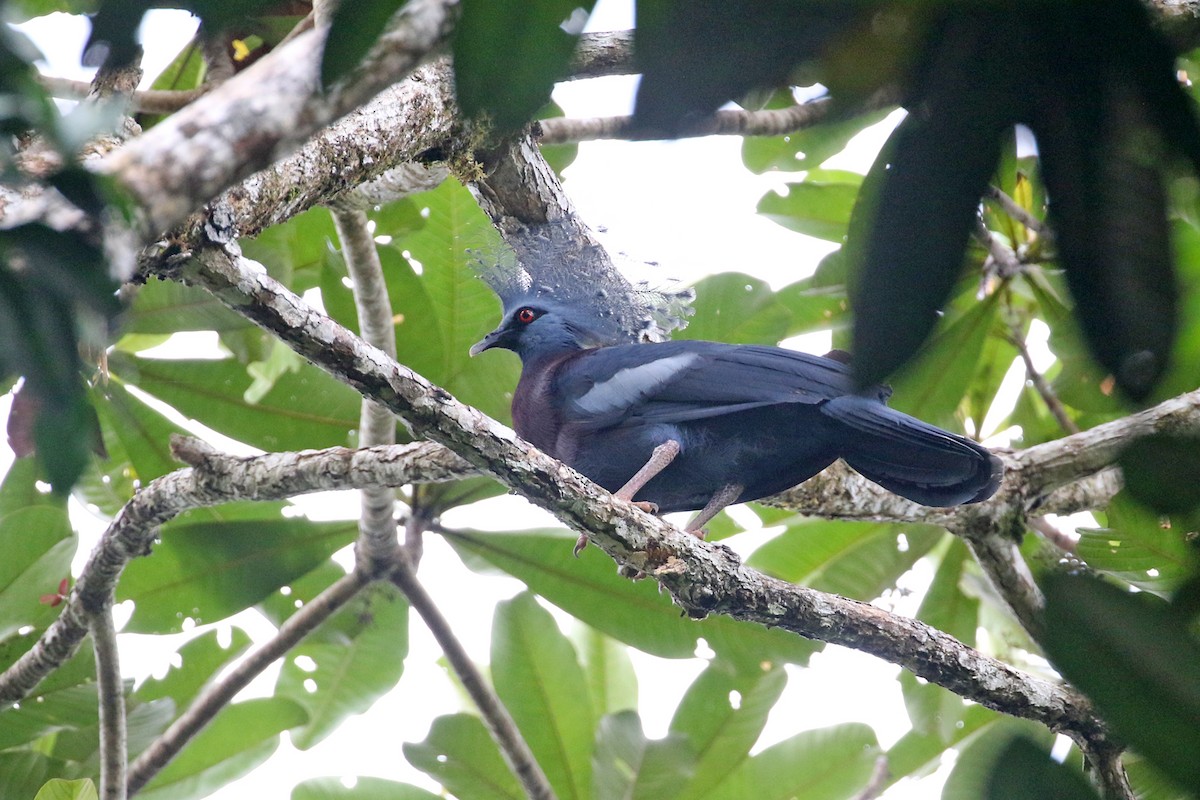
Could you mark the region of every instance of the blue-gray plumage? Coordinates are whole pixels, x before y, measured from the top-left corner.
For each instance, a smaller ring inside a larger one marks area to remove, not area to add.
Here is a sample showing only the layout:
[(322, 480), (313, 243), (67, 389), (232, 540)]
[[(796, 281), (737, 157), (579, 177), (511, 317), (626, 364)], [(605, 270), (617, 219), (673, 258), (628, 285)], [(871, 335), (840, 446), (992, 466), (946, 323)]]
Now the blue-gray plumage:
[(1002, 475), (1002, 462), (981, 445), (886, 407), (887, 389), (855, 394), (849, 367), (838, 360), (772, 347), (693, 341), (609, 345), (589, 327), (587, 314), (577, 313), (547, 298), (512, 308), (500, 326), (471, 349), (472, 356), (496, 346), (516, 351), (524, 365), (511, 407), (516, 433), (624, 499), (652, 503), (662, 512), (703, 509), (687, 529), (696, 530), (726, 505), (760, 498), (800, 484), (840, 457), (869, 480), (920, 504), (942, 507), (981, 501), (995, 493)]

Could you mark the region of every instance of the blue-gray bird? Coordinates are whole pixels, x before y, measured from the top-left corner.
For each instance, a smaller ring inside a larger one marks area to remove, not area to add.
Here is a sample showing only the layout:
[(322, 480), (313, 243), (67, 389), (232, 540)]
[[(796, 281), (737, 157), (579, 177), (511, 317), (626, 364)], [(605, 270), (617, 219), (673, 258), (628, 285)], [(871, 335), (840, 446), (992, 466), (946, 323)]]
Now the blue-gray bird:
[(881, 387), (858, 393), (844, 359), (815, 356), (776, 347), (693, 341), (638, 343), (622, 317), (637, 317), (624, 307), (619, 314), (608, 307), (612, 296), (587, 281), (535, 283), (522, 271), (520, 280), (489, 280), (505, 302), (505, 314), (500, 326), (471, 348), (473, 356), (495, 347), (516, 351), (523, 364), (512, 405), (514, 428), (519, 435), (623, 499), (665, 512), (700, 510), (686, 528), (695, 533), (725, 506), (774, 494), (807, 480), (840, 457), (862, 475), (890, 491), (921, 504), (942, 507), (982, 501), (994, 494), (1002, 478), (1002, 461), (979, 444), (892, 409), (884, 403), (891, 391)]

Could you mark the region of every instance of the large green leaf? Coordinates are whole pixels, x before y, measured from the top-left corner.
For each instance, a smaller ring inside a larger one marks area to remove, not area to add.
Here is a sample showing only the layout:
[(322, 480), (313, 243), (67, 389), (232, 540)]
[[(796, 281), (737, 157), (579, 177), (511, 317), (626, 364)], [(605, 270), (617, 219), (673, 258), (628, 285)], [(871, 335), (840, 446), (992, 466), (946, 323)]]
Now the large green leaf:
[(659, 740), (646, 739), (639, 717), (634, 711), (625, 711), (601, 718), (596, 738), (594, 786), (590, 796), (597, 800), (670, 800), (676, 797), (690, 776), (694, 758), (684, 738), (673, 734)]
[(291, 800), (439, 800), (439, 796), (418, 787), (374, 777), (355, 776), (351, 787), (346, 786), (343, 778), (330, 777), (309, 779), (295, 786), (291, 794)]
[(280, 732), (305, 724), (307, 717), (303, 709), (292, 701), (280, 698), (258, 698), (226, 706), (213, 721), (191, 740), (180, 753), (157, 774), (137, 796), (151, 800), (183, 800), (206, 795), (254, 769), (268, 758), (278, 745)]
[(592, 780), (592, 751), (595, 723), (595, 716), (590, 697), (585, 694), (587, 683), (573, 647), (559, 630), (551, 614), (540, 606), (532, 594), (524, 593), (497, 606), (492, 633), (491, 670), (496, 690), (560, 798), (588, 798)]
[(961, 429), (961, 423), (956, 420), (955, 412), (972, 385), (988, 335), (993, 327), (999, 304), (997, 294), (993, 294), (981, 302), (974, 304), (958, 318), (943, 326), (923, 345), (916, 355), (891, 378), (893, 397), (890, 403), (893, 407), (939, 426)]
[(594, 709), (598, 716), (638, 708), (638, 685), (628, 648), (606, 635), (587, 625), (579, 625), (572, 637), (580, 656)]
[(511, 533), (495, 532), (479, 533), (460, 531), (446, 537), (471, 569), (490, 571), (494, 568), (523, 580), (530, 589), (579, 619), (617, 639), (652, 654), (670, 658), (685, 658), (694, 656), (700, 637), (717, 653), (744, 668), (757, 669), (764, 662), (803, 663), (818, 646), (793, 634), (716, 616), (698, 622), (684, 618), (652, 581), (631, 582), (618, 576), (610, 559), (595, 548), (588, 548), (577, 561), (571, 555), (572, 533), (545, 530)]
[(1053, 797), (1057, 800), (1096, 800), (1097, 795), (1084, 777), (1070, 767), (1053, 761), (1045, 751), (1027, 738), (1019, 736), (1010, 741), (1000, 754), (987, 782), (986, 800), (1009, 800), (1013, 798)]
[[(727, 663), (717, 660), (711, 663), (690, 686), (681, 701), (671, 721), (670, 732), (685, 740), (695, 763), (680, 797), (689, 799), (705, 797), (710, 789), (746, 760), (766, 723), (767, 717), (786, 685), (787, 677), (783, 668), (778, 666), (755, 672), (736, 669)], [(731, 700), (735, 696), (739, 699), (736, 704)]]
[(308, 749), (334, 731), (347, 716), (364, 712), (380, 697), (394, 687), (402, 674), (408, 647), (408, 604), (391, 584), (376, 584), (356, 597), (288, 653), (277, 683), (276, 694), (293, 700), (308, 711), (309, 721), (303, 728), (291, 732), (292, 741), (299, 749)]
[(186, 415), (221, 433), (269, 451), (289, 450), (349, 444), (349, 432), (358, 425), (361, 396), (347, 386), (308, 364), (278, 378), (270, 391), (257, 402), (247, 402), (245, 394), (254, 380), (237, 360), (164, 360), (139, 358), (115, 352), (110, 359), (110, 368), (116, 377), (164, 401)]
[(784, 195), (772, 190), (758, 202), (758, 213), (791, 230), (840, 244), (845, 238), (853, 209), (858, 195), (861, 178), (851, 173), (838, 174), (839, 179), (814, 177), (798, 183), (787, 183), (788, 194)]
[(922, 733), (913, 729), (902, 737), (888, 750), (889, 785), (905, 777), (918, 778), (934, 772), (941, 764), (945, 754), (956, 749), (963, 743), (1003, 718), (996, 712), (979, 705), (971, 705), (966, 708), (959, 723), (952, 728), (949, 739), (945, 739), (937, 733)]
[(1160, 594), (1168, 594), (1193, 572), (1196, 555), (1187, 542), (1188, 532), (1179, 524), (1164, 523), (1163, 518), (1129, 498), (1123, 493), (1116, 496), (1107, 509), (1107, 527), (1096, 529), (1081, 529), (1076, 553), (1095, 569), (1111, 574), (1140, 588)]
[(404, 4), (404, 0), (372, 0), (372, 2), (340, 4), (334, 7), (329, 30), (321, 58), (321, 85), (326, 89), (357, 66), (377, 40), (394, 13)]
[(876, 598), (944, 536), (943, 530), (929, 526), (901, 526), (879, 523), (835, 521), (793, 518), (787, 530), (758, 548), (746, 561), (749, 565), (789, 582), (833, 592), (864, 601)]
[(882, 755), (874, 733), (867, 725), (850, 723), (833, 727), (803, 732), (770, 747), (745, 761), (713, 790), (706, 795), (706, 800), (742, 800), (750, 796), (762, 800), (789, 800), (800, 796), (808, 800), (843, 800), (866, 785), (874, 769), (877, 758)]
[(98, 800), (98, 794), (94, 783), (89, 779), (84, 779), (71, 781), (60, 779), (51, 779), (38, 792), (33, 800)]
[(1185, 514), (1200, 507), (1200, 436), (1158, 433), (1136, 439), (1125, 448), (1120, 457), (1120, 465), (1126, 489), (1130, 496), (1158, 512), (1166, 514)]
[(253, 323), (229, 309), (208, 291), (174, 281), (152, 280), (139, 288), (133, 303), (123, 317), (122, 331), (126, 334), (170, 334), (182, 331), (227, 331), (251, 327)]
[(1148, 593), (1132, 594), (1098, 580), (1075, 576), (1049, 575), (1046, 580), (1046, 634), (1043, 642), (1049, 657), (1062, 674), (1090, 698), (1115, 732), (1187, 791), (1200, 795), (1200, 773), (1195, 768), (1195, 755), (1200, 745), (1200, 643), (1186, 617)]
[(425, 740), (419, 743), (404, 743), (403, 748), (404, 755), (413, 766), (425, 772), (444, 786), (456, 797), (474, 800), (524, 800), (525, 796), (483, 724), (476, 715), (456, 714), (435, 719)]
[(182, 712), (198, 694), (225, 667), (245, 652), (251, 646), (251, 638), (241, 627), (231, 626), (228, 643), (221, 644), (222, 637), (217, 630), (208, 631), (189, 640), (179, 648), (168, 672), (160, 678), (152, 677), (144, 681), (133, 695), (140, 703), (168, 697), (173, 702), (177, 711)]
[(730, 272), (707, 276), (696, 285), (695, 314), (687, 326), (676, 338), (717, 341), (739, 344), (776, 344), (787, 335), (791, 321), (788, 309), (776, 300), (774, 294), (765, 282), (744, 273)]
[[(1039, 745), (1047, 755), (1054, 737), (1048, 730), (1028, 721), (1003, 717), (984, 728), (959, 750), (955, 765), (943, 788), (942, 800), (979, 800), (988, 796), (987, 789), (989, 778), (1012, 741), (1018, 737), (1026, 737)], [(1051, 794), (1045, 797), (1056, 797)]]
[(103, 389), (94, 391), (93, 396), (112, 461), (117, 461), (116, 454), (123, 456), (121, 465), (133, 471), (123, 476), (143, 486), (152, 480), (183, 467), (170, 452), (171, 435), (188, 433), (130, 393), (119, 383), (111, 380)]
[(41, 601), (42, 595), (52, 595), (58, 592), (61, 580), (70, 578), (70, 564), (78, 545), (77, 536), (70, 526), (65, 510), (60, 507), (41, 505), (17, 509), (0, 518), (0, 550), (4, 555), (0, 560), (0, 641), (28, 626), (41, 628), (57, 617), (60, 609)]
[(263, 518), (248, 520), (181, 519), (162, 527), (162, 543), (156, 546), (153, 556), (130, 563), (117, 590), (118, 600), (133, 599), (135, 608), (126, 630), (141, 632), (171, 632), (179, 630), (186, 617), (199, 623), (217, 621), (258, 602), (283, 585), (313, 569), (339, 549), (353, 541), (358, 527), (352, 522), (321, 523), (301, 518)]
[(15, 751), (0, 754), (0, 797), (10, 798), (33, 798), (52, 774), (61, 774), (64, 765), (39, 753)]
[(867, 127), (880, 121), (890, 113), (891, 109), (882, 109), (845, 119), (832, 120), (781, 136), (773, 137), (745, 137), (742, 146), (742, 157), (744, 165), (753, 172), (760, 174), (775, 170), (786, 171), (797, 171), (817, 168), (832, 156), (842, 151), (853, 137)]

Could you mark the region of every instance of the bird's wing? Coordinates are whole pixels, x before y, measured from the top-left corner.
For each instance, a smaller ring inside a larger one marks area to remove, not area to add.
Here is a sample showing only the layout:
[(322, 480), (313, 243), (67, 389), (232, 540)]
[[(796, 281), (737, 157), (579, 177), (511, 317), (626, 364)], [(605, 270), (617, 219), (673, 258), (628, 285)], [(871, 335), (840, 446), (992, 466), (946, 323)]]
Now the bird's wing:
[(557, 377), (556, 386), (567, 421), (608, 426), (619, 422), (674, 423), (713, 417), (759, 407), (784, 403), (818, 404), (853, 390), (847, 366), (831, 360), (772, 347), (722, 345), (718, 343), (681, 341), (652, 345), (634, 345), (594, 349), (566, 363)]

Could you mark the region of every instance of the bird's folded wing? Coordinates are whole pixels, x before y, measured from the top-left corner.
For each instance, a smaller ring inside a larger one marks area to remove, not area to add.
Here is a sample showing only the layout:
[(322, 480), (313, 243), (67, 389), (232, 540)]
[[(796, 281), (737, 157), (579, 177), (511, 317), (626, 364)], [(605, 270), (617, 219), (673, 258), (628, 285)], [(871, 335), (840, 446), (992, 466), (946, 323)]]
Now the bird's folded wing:
[(818, 404), (852, 390), (847, 367), (839, 362), (776, 348), (682, 341), (653, 345), (635, 345), (597, 349), (569, 363), (557, 377), (557, 390), (564, 399), (564, 410), (567, 420), (584, 423), (614, 424), (621, 419), (642, 423), (671, 423), (712, 417), (779, 403)]

